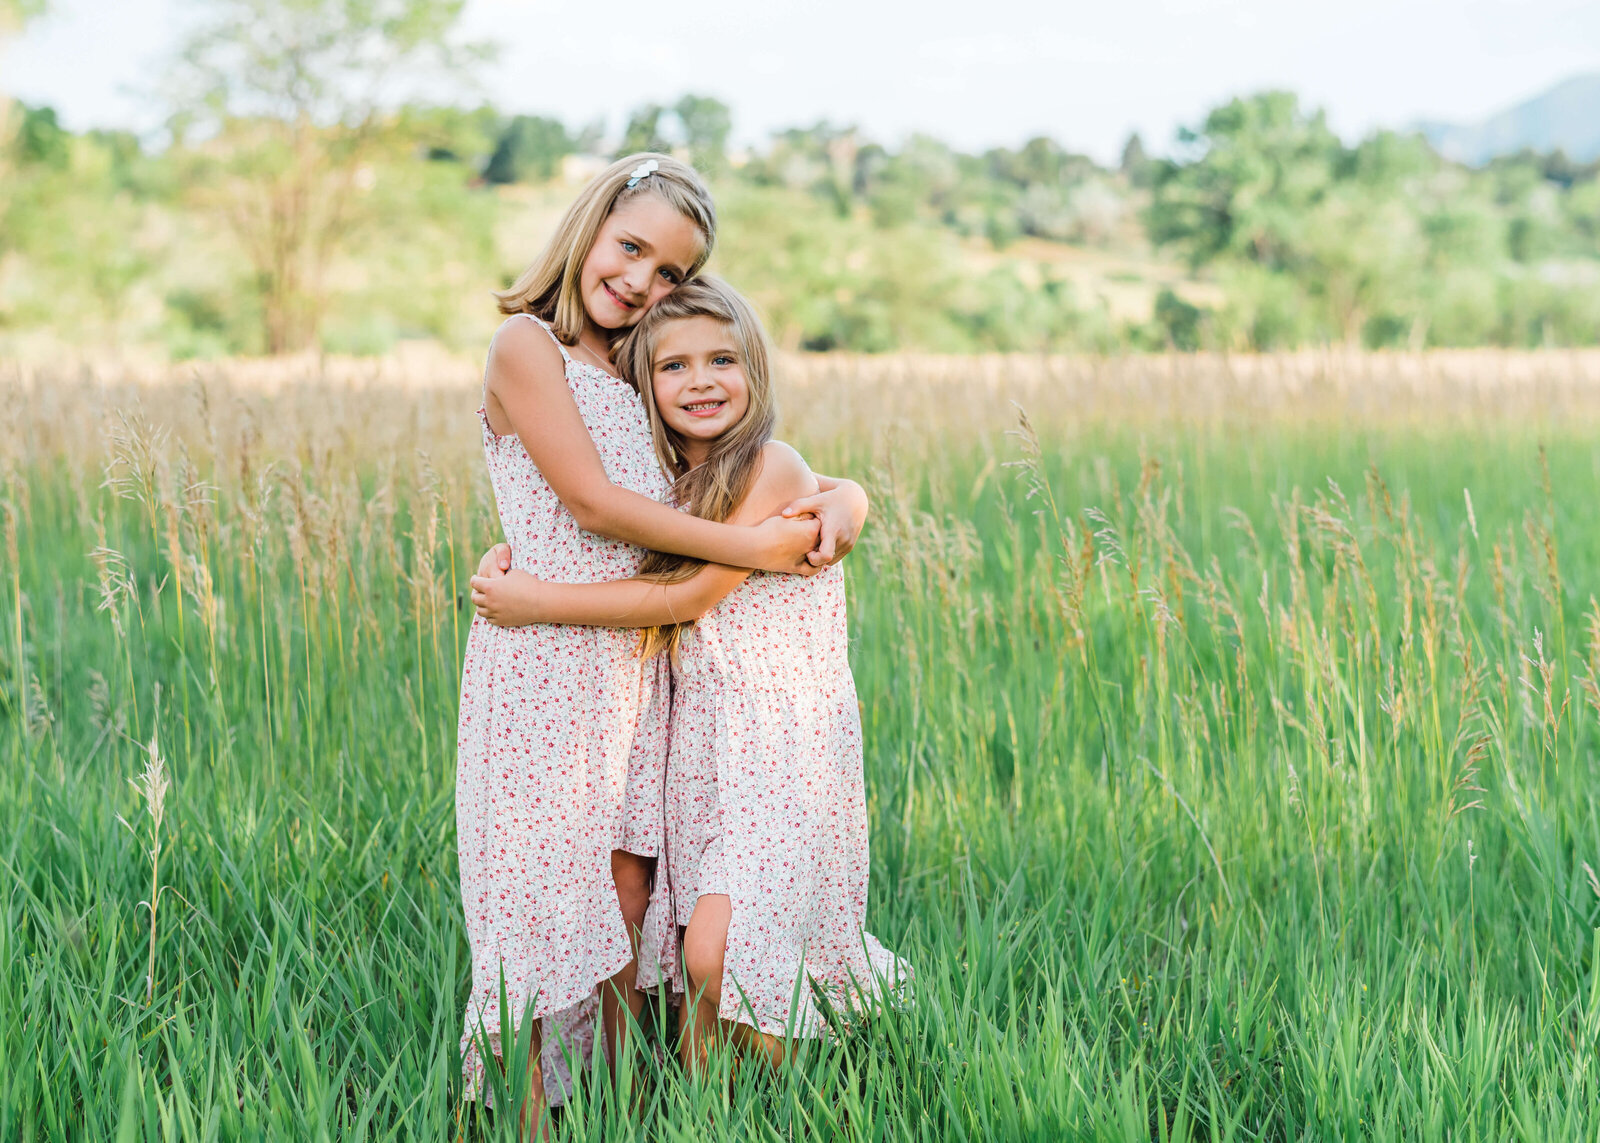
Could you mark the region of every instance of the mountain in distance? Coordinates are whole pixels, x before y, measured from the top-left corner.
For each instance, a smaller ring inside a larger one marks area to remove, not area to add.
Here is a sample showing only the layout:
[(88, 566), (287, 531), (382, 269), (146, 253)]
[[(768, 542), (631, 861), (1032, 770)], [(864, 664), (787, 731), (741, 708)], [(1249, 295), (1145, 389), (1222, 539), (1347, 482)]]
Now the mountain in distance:
[(1569, 158), (1584, 163), (1600, 157), (1600, 71), (1571, 77), (1540, 94), (1471, 126), (1424, 120), (1413, 125), (1442, 156), (1468, 165), (1480, 165), (1498, 156), (1516, 153), (1526, 148), (1541, 152), (1563, 149)]

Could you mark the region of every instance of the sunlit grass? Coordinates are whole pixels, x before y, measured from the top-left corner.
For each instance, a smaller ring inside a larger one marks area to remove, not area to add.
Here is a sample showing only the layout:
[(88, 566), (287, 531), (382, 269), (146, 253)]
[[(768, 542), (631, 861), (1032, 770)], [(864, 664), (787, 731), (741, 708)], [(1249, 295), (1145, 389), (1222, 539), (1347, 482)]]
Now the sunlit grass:
[[(870, 927), (917, 968), (915, 1007), (864, 1019), (775, 1076), (747, 1066), (695, 1083), (653, 1057), (626, 1060), (627, 1090), (587, 1085), (557, 1124), (564, 1138), (1571, 1139), (1593, 1134), (1600, 1099), (1600, 978), (1593, 953), (1600, 916), (1600, 635), (1596, 363), (1590, 356), (1493, 355), (1431, 358), (1057, 360), (817, 359), (789, 363), (787, 433), (819, 469), (860, 475), (875, 493), (874, 525), (850, 565), (853, 662), (862, 699), (874, 847)], [(437, 383), (217, 370), (144, 385), (69, 371), (0, 380), (4, 631), (0, 641), (0, 903), (0, 1138), (510, 1138), (512, 1124), (461, 1105), (456, 1046), (468, 971), (454, 860), (453, 753), (465, 575), (497, 530), (478, 451), (470, 370)], [(135, 786), (157, 737), (168, 775), (157, 866), (148, 797)]]

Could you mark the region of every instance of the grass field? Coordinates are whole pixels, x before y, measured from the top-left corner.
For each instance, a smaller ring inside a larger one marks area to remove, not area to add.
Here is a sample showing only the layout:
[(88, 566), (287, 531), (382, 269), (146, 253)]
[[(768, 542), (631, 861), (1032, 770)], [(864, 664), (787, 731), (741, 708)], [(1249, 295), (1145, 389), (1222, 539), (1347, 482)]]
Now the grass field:
[[(862, 701), (874, 849), (870, 927), (917, 969), (915, 1007), (859, 1021), (782, 1072), (695, 1083), (647, 1058), (627, 1064), (642, 1110), (604, 1084), (585, 1087), (557, 1125), (566, 1139), (1581, 1139), (1600, 1132), (1600, 723), (1599, 356), (1306, 356), (1264, 359), (799, 359), (786, 362), (786, 434), (819, 469), (857, 475), (875, 495), (874, 521), (849, 566), (854, 665)], [(473, 370), (304, 363), (273, 368), (212, 366), (137, 380), (112, 371), (0, 369), (0, 474), (5, 540), (0, 689), (0, 1139), (490, 1139), (512, 1132), (461, 1107), (456, 1045), (468, 971), (454, 860), (453, 750), (466, 575), (496, 528), (476, 436)], [(152, 750), (171, 781), (157, 816), (143, 793)]]

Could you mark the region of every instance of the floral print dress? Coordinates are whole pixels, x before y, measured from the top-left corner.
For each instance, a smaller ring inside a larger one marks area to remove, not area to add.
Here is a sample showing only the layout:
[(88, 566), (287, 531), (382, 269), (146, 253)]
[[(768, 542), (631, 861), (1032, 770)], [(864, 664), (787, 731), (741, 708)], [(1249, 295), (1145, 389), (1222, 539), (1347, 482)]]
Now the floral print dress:
[(677, 938), (701, 894), (728, 894), (732, 906), (719, 1015), (774, 1035), (820, 1036), (824, 1031), (811, 987), (816, 985), (843, 1011), (908, 982), (909, 970), (864, 929), (870, 863), (858, 700), (849, 666), (843, 572), (836, 566), (811, 577), (756, 572), (686, 633), (674, 667), (666, 785), (666, 850), (646, 924), (640, 985), (663, 979), (682, 990)]
[[(477, 1098), (484, 1083), (479, 1036), (500, 1056), (502, 973), (512, 1029), (528, 1018), (544, 1019), (544, 1082), (551, 1102), (563, 1102), (570, 1084), (569, 1063), (586, 1063), (592, 1047), (599, 984), (622, 969), (632, 956), (609, 863), (614, 848), (654, 856), (662, 833), (662, 786), (666, 747), (667, 668), (663, 661), (636, 657), (637, 631), (561, 625), (502, 628), (477, 618), (471, 627), (463, 669), (459, 710), (456, 803), (461, 893), (472, 955), (472, 986), (461, 1043), (468, 1098)], [(517, 435), (496, 436), (481, 409), (485, 454), (504, 535), (512, 547), (514, 566), (545, 580), (581, 583), (625, 578), (636, 572), (642, 550), (582, 530), (532, 462)], [(573, 360), (562, 345), (566, 381), (613, 484), (664, 501), (670, 487), (655, 458), (644, 405), (631, 387), (598, 367)]]

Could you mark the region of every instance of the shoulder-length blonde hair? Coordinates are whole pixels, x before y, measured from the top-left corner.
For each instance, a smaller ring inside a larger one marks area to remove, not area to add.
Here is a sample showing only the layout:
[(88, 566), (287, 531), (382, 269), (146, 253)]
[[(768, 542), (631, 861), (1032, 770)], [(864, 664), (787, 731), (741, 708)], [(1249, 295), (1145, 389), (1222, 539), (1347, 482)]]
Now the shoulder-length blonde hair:
[[(711, 255), (716, 233), (716, 216), (712, 197), (694, 168), (669, 156), (656, 153), (637, 153), (617, 160), (582, 190), (577, 198), (565, 212), (547, 246), (510, 288), (495, 293), (502, 314), (530, 313), (552, 324), (556, 336), (567, 345), (575, 344), (583, 328), (585, 315), (579, 285), (581, 270), (605, 220), (620, 204), (645, 194), (657, 194), (698, 228), (703, 240), (699, 256), (686, 273), (691, 278), (701, 270)], [(631, 187), (627, 185), (635, 168), (652, 159), (657, 167)]]
[[(671, 497), (678, 508), (708, 520), (725, 521), (739, 507), (760, 469), (763, 448), (772, 438), (777, 411), (771, 383), (769, 346), (763, 326), (749, 302), (723, 280), (707, 274), (674, 289), (648, 311), (622, 341), (615, 356), (620, 374), (639, 390), (647, 407), (657, 458), (673, 481)], [(706, 461), (691, 469), (684, 458), (684, 438), (663, 421), (652, 390), (653, 364), (662, 335), (671, 323), (697, 317), (709, 317), (728, 327), (748, 386), (748, 409), (740, 421), (711, 444)], [(691, 578), (706, 562), (690, 557), (649, 551), (642, 561), (638, 574), (667, 584)], [(638, 653), (646, 657), (664, 650), (675, 656), (682, 636), (693, 621), (642, 630)]]

